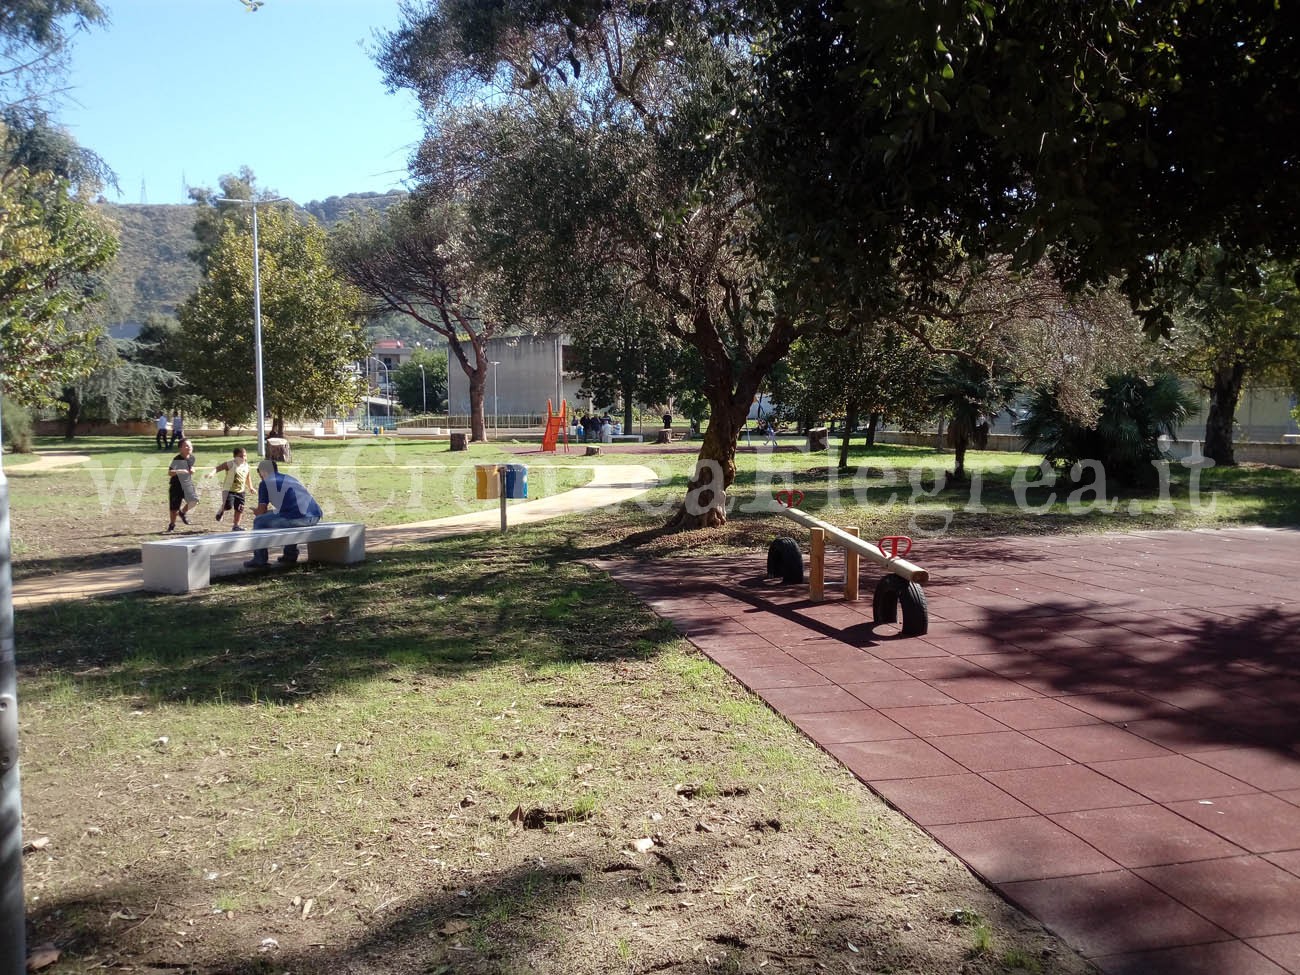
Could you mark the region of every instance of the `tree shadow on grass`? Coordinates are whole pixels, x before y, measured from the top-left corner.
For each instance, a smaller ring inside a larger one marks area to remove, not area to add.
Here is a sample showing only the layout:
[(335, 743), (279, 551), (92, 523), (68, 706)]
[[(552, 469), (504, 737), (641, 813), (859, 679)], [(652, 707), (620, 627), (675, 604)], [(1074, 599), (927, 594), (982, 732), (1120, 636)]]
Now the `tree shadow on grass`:
[(551, 550), (509, 544), (493, 538), (460, 538), (388, 552), (359, 566), (309, 566), (288, 572), (242, 575), (195, 596), (131, 596), (70, 602), (23, 610), (16, 618), (19, 667), (27, 695), (72, 682), (86, 695), (127, 694), (144, 702), (293, 701), (406, 666), (447, 679), (487, 667), (513, 663), (531, 668), (566, 662), (645, 658), (671, 637), (671, 631), (602, 574), (576, 561), (546, 561)]

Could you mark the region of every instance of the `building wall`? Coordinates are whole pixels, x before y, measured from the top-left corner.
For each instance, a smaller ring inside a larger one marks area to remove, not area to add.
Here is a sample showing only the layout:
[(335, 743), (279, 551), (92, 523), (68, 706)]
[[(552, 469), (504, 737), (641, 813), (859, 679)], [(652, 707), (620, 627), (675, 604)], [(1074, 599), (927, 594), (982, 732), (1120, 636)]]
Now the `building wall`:
[[(487, 342), (488, 359), (499, 363), (489, 369), (485, 393), (485, 414), (490, 417), (495, 413), (503, 415), (544, 414), (548, 398), (558, 410), (557, 396), (568, 399), (571, 410), (579, 408), (577, 397), (580, 382), (574, 377), (562, 376), (565, 336), (555, 333), (493, 338)], [(449, 348), (448, 391), (448, 411), (453, 414), (469, 413), (469, 381), (453, 352)]]
[(375, 342), (372, 348), (371, 354), (381, 361), (391, 371), (395, 371), (398, 367), (412, 358), (416, 347), (397, 340), (387, 339), (382, 339)]
[[(1236, 413), (1234, 441), (1262, 443), (1273, 441), (1280, 443), (1285, 435), (1299, 433), (1300, 429), (1289, 413), (1296, 406), (1296, 400), (1289, 390), (1281, 388), (1248, 388), (1243, 391)], [(1209, 407), (1208, 398), (1197, 390), (1196, 395), (1201, 405), (1198, 411), (1178, 429), (1178, 440), (1204, 440), (1205, 423)], [(997, 434), (1014, 434), (1013, 418), (1003, 411), (991, 426), (991, 432)], [(1023, 408), (1024, 402), (1017, 402), (1017, 408)]]

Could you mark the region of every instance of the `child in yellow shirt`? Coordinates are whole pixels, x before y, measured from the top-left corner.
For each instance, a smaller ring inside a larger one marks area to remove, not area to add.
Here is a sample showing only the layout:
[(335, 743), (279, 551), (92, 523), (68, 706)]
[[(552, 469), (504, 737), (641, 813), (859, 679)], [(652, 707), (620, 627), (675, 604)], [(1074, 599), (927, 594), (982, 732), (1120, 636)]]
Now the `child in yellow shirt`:
[(220, 521), (227, 510), (234, 511), (232, 531), (244, 531), (240, 523), (245, 505), (246, 495), (251, 476), (251, 470), (247, 461), (246, 448), (238, 447), (234, 449), (232, 459), (214, 467), (216, 473), (225, 473), (221, 505), (216, 515), (216, 520)]

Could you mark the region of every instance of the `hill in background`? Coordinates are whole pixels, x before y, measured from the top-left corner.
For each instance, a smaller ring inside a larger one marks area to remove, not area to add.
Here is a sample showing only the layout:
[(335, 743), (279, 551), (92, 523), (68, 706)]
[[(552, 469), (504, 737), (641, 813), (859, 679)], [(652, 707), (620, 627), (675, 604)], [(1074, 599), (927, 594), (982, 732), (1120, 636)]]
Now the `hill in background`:
[[(113, 337), (132, 338), (150, 313), (174, 316), (179, 305), (197, 288), (201, 280), (198, 267), (188, 256), (196, 243), (193, 235), (194, 205), (124, 205), (104, 203), (101, 208), (117, 226), (121, 241), (117, 263), (107, 280), (107, 295), (103, 318)], [(404, 192), (350, 194), (309, 202), (298, 209), (313, 216), (326, 227), (331, 226), (359, 209), (385, 209), (406, 196)]]

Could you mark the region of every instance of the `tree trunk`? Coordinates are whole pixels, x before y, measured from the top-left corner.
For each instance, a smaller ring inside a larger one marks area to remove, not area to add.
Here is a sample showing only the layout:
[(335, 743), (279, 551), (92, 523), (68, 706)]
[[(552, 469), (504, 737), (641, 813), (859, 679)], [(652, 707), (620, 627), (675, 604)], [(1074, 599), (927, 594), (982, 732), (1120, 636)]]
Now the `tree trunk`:
[(1205, 428), (1203, 454), (1221, 466), (1235, 466), (1233, 431), (1236, 409), (1239, 401), (1245, 368), (1242, 362), (1218, 365), (1213, 373), (1210, 391), (1210, 403)]
[(873, 448), (875, 444), (878, 425), (881, 418), (881, 413), (873, 412), (870, 416), (866, 433), (865, 444), (868, 448)]
[(747, 421), (748, 411), (765, 373), (750, 366), (734, 385), (724, 381), (714, 381), (709, 391), (711, 413), (697, 460), (696, 470), (689, 480), (686, 498), (666, 527), (689, 529), (720, 527), (727, 522), (727, 490), (735, 480), (736, 469), (735, 460), (739, 437)]
[(468, 372), (470, 401), (470, 410), (471, 442), (487, 442), (485, 414), (485, 404), (487, 383), (486, 379), (487, 363), (485, 357), (479, 357), (479, 367)]
[(284, 416), (272, 416), (272, 425), (270, 435), (272, 437), (284, 439)]
[(714, 528), (726, 524), (726, 490), (734, 481), (736, 448), (743, 421), (737, 420), (732, 410), (715, 410), (709, 420), (697, 461), (696, 471), (688, 481), (687, 496), (667, 526), (682, 529)]
[(854, 401), (850, 401), (847, 406), (844, 424), (844, 429), (840, 445), (838, 465), (841, 470), (846, 470), (849, 466), (850, 440), (852, 432), (856, 429), (859, 418), (859, 405)]
[(635, 392), (635, 383), (629, 382), (624, 384), (623, 388), (621, 392), (623, 407), (623, 421), (622, 425), (624, 433), (629, 432), (633, 424), (633, 399)]
[(63, 399), (67, 406), (67, 410), (64, 435), (66, 440), (74, 440), (76, 427), (81, 415), (81, 402), (79, 393), (73, 386), (64, 389)]
[(955, 435), (953, 444), (955, 453), (955, 461), (953, 473), (953, 480), (957, 482), (964, 482), (966, 478), (965, 467), (965, 458), (969, 443), (969, 436), (963, 431), (954, 431)]
[(793, 321), (778, 315), (762, 347), (746, 360), (735, 361), (722, 340), (706, 307), (695, 309), (691, 342), (700, 352), (705, 374), (704, 389), (710, 404), (711, 412), (694, 473), (689, 480), (686, 498), (666, 527), (684, 529), (719, 527), (727, 521), (727, 490), (735, 480), (735, 459), (738, 440), (759, 390), (773, 367), (788, 351), (797, 334)]

